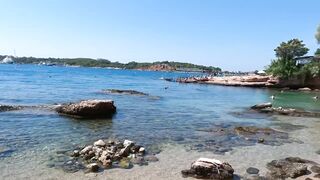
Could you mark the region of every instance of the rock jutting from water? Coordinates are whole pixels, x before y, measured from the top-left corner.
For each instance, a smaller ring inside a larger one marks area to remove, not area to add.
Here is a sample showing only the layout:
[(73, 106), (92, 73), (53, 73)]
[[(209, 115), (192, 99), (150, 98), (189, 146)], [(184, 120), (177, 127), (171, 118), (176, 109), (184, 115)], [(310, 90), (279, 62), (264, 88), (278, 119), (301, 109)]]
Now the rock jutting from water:
[(55, 109), (59, 114), (66, 115), (83, 118), (98, 118), (111, 117), (116, 111), (116, 107), (114, 106), (114, 102), (111, 100), (84, 100), (86, 101), (81, 101), (77, 103), (73, 103), (65, 104), (59, 106)]
[(19, 110), (23, 109), (23, 106), (19, 106), (5, 105), (0, 105), (0, 112), (11, 111)]
[(317, 165), (318, 164), (314, 162), (309, 160), (302, 159), (298, 157), (289, 157), (284, 159), (274, 160), (272, 161), (267, 164), (267, 168), (269, 171), (266, 176), (270, 179), (280, 179), (291, 178), (295, 178), (309, 174), (311, 174), (310, 170), (309, 172), (310, 167), (316, 167), (313, 165)]
[(273, 114), (290, 116), (299, 117), (320, 117), (320, 113), (318, 112), (313, 112), (301, 110), (291, 108), (273, 107), (271, 103), (264, 103), (262, 104), (258, 104), (251, 107), (251, 109), (252, 109), (258, 112), (263, 113)]
[(145, 96), (149, 96), (149, 94), (142, 92), (134, 90), (128, 90), (112, 89), (106, 89), (102, 91), (106, 93), (117, 94), (123, 94), (132, 95)]
[(209, 179), (222, 180), (233, 179), (233, 176), (234, 170), (230, 164), (229, 163), (218, 161), (220, 160), (205, 158), (200, 158), (191, 164), (191, 168), (186, 170), (182, 170), (181, 172), (184, 177), (189, 177), (200, 178)]
[(80, 161), (86, 168), (88, 172), (97, 172), (100, 170), (112, 168), (117, 167), (126, 169), (130, 168), (135, 164), (142, 165), (146, 165), (150, 162), (153, 162), (159, 160), (153, 155), (147, 155), (145, 148), (139, 145), (136, 145), (133, 141), (127, 140), (122, 141), (124, 142), (116, 141), (112, 140), (106, 141), (100, 139), (91, 145), (86, 146), (83, 148), (74, 150), (71, 156), (75, 158), (79, 164)]

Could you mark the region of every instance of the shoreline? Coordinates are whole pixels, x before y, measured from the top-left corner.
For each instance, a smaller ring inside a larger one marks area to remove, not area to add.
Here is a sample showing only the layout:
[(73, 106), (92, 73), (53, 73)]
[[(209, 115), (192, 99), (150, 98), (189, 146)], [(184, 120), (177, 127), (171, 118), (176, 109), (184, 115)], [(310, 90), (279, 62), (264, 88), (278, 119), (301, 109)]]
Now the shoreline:
[[(302, 81), (297, 79), (291, 80), (283, 80), (279, 78), (271, 76), (263, 75), (243, 75), (241, 76), (225, 76), (219, 77), (215, 76), (195, 77), (177, 78), (174, 82), (183, 83), (208, 84), (214, 85), (242, 87), (263, 88), (270, 88), (288, 90), (313, 91), (312, 90), (316, 91), (320, 91), (318, 88), (320, 88), (320, 79), (311, 79), (311, 83), (299, 82)], [(175, 80), (170, 80), (173, 81)]]

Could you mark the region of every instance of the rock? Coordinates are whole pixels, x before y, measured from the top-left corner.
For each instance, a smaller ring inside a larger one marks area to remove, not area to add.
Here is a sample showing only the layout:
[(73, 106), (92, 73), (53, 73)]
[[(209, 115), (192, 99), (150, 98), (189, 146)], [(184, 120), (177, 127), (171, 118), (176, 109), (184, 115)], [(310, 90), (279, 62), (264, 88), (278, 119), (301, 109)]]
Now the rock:
[(319, 155), (320, 155), (320, 150), (317, 150), (315, 153)]
[(307, 165), (303, 163), (311, 162), (300, 158), (285, 158), (287, 159), (274, 160), (270, 162), (267, 165), (268, 170), (269, 168), (268, 176), (273, 179), (277, 179), (292, 178), (296, 178), (308, 174)]
[(264, 107), (258, 108), (254, 107), (259, 105), (257, 105), (253, 106), (252, 105), (251, 109), (255, 110), (261, 113), (265, 113), (272, 114), (282, 115), (298, 117), (320, 117), (320, 113), (315, 111), (311, 112), (311, 111), (300, 110), (292, 108), (273, 107)]
[(78, 150), (74, 150), (72, 154), (70, 155), (73, 157), (78, 157), (80, 155), (80, 151)]
[(145, 162), (143, 157), (137, 156), (139, 157), (132, 158), (131, 161), (133, 164), (144, 165), (148, 164), (149, 163)]
[(245, 171), (249, 174), (258, 174), (259, 173), (259, 169), (252, 167), (250, 167)]
[(18, 106), (4, 105), (0, 105), (0, 112), (11, 111), (20, 110), (24, 108), (22, 106)]
[(230, 164), (226, 163), (222, 163), (221, 161), (215, 159), (203, 158), (199, 158), (199, 159), (191, 164), (191, 169), (181, 171), (182, 175), (186, 177), (202, 178), (213, 179), (219, 180), (232, 179), (234, 171)]
[(311, 167), (310, 170), (315, 173), (320, 173), (320, 167), (315, 165)]
[(140, 147), (138, 152), (142, 154), (146, 153), (145, 152), (145, 148), (144, 147)]
[(125, 146), (123, 147), (129, 146), (133, 146), (134, 144), (134, 142), (129, 140), (124, 140), (123, 145)]
[(258, 143), (263, 143), (265, 140), (263, 138), (259, 138), (258, 141)]
[(85, 160), (88, 160), (94, 157), (95, 156), (95, 152), (91, 150), (91, 151), (88, 152), (88, 153), (83, 156)]
[(102, 140), (101, 139), (99, 140), (95, 142), (94, 141), (94, 146), (103, 147), (107, 146), (106, 145), (106, 143)]
[(75, 103), (65, 104), (60, 106), (55, 109), (59, 114), (68, 115), (78, 117), (88, 118), (105, 117), (109, 117), (113, 115), (116, 111), (116, 107), (114, 106), (114, 102), (110, 100), (87, 100), (85, 101), (80, 101), (79, 103)]
[(121, 159), (119, 163), (119, 167), (126, 169), (128, 169), (132, 167), (132, 164), (131, 164), (129, 159), (128, 158), (124, 158), (122, 159)]
[(122, 94), (135, 95), (144, 96), (148, 96), (149, 94), (133, 90), (128, 90), (112, 89), (105, 89), (107, 90), (103, 90), (103, 92), (115, 94)]
[(245, 135), (260, 134), (264, 134), (268, 135), (275, 132), (276, 131), (270, 128), (262, 128), (251, 126), (238, 126), (240, 127), (235, 127), (234, 129), (236, 133), (236, 134), (241, 135)]
[(152, 155), (148, 155), (144, 157), (145, 160), (149, 162), (155, 162), (160, 160), (156, 157), (157, 156)]
[(268, 102), (269, 103), (264, 103), (255, 105), (250, 108), (252, 109), (258, 109), (271, 108), (272, 107), (272, 103)]
[(97, 163), (92, 163), (88, 165), (87, 168), (92, 172), (98, 172), (99, 168), (99, 167)]
[(320, 174), (316, 174), (315, 176), (314, 174), (314, 177), (320, 179)]
[(112, 160), (110, 159), (106, 159), (101, 162), (103, 167), (106, 168), (111, 168), (112, 166)]
[(299, 88), (298, 91), (311, 91), (311, 89), (307, 87), (303, 88)]
[(89, 151), (91, 151), (93, 147), (94, 146), (88, 145), (90, 146), (86, 146), (84, 149), (83, 148), (80, 152), (81, 155), (89, 153)]
[(121, 157), (125, 157), (129, 156), (130, 152), (130, 148), (131, 148), (129, 144), (128, 146), (126, 146), (119, 151), (119, 156)]

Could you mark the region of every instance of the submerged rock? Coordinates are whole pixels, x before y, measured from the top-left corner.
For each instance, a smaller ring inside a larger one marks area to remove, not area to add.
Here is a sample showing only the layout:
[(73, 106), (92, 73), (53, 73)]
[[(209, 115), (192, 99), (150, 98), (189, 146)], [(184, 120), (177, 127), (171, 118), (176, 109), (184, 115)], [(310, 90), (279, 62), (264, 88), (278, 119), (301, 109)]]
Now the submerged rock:
[(213, 128), (203, 129), (199, 130), (204, 137), (205, 138), (203, 142), (197, 142), (191, 145), (191, 150), (206, 151), (210, 151), (216, 154), (223, 154), (231, 150), (235, 147), (244, 146), (251, 146), (260, 143), (267, 145), (276, 146), (281, 145), (285, 143), (298, 142), (298, 141), (290, 138), (288, 133), (269, 128), (262, 127), (248, 126), (243, 126), (227, 125), (217, 125)]
[(215, 159), (203, 158), (199, 158), (199, 159), (191, 164), (191, 168), (190, 169), (181, 171), (182, 175), (185, 177), (203, 178), (221, 180), (232, 179), (233, 177), (234, 170), (231, 165), (225, 162), (221, 162), (221, 161)]
[(109, 117), (113, 115), (116, 111), (116, 107), (114, 106), (114, 102), (111, 100), (86, 100), (84, 101), (80, 101), (79, 103), (75, 103), (65, 104), (60, 106), (55, 109), (59, 114), (68, 115), (78, 117), (90, 118), (91, 117)]
[(308, 165), (313, 164), (315, 164), (315, 162), (303, 159), (296, 157), (289, 157), (287, 158), (278, 160), (274, 160), (268, 163), (267, 167), (269, 171), (267, 174), (268, 177), (272, 179), (279, 179), (292, 178), (296, 178), (310, 173), (308, 170)]
[(245, 171), (249, 174), (258, 174), (259, 173), (259, 169), (252, 167), (250, 167)]

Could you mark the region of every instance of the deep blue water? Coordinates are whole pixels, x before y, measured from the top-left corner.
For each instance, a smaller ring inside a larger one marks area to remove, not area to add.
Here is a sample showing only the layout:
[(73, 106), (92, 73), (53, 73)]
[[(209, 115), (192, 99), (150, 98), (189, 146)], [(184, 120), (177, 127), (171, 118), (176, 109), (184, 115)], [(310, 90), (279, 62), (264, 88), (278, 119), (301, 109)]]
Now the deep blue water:
[[(72, 147), (77, 144), (83, 144), (101, 138), (115, 137), (131, 139), (145, 145), (152, 145), (165, 142), (190, 143), (194, 141), (202, 142), (205, 138), (198, 134), (198, 130), (212, 127), (216, 124), (244, 124), (267, 125), (270, 120), (265, 116), (234, 116), (233, 112), (243, 112), (250, 106), (258, 103), (270, 101), (270, 95), (280, 93), (276, 91), (263, 89), (191, 84), (181, 84), (160, 80), (161, 77), (176, 77), (189, 75), (184, 73), (138, 71), (132, 70), (116, 70), (96, 68), (54, 67), (31, 65), (0, 65), (0, 104), (25, 105), (51, 105), (58, 103), (74, 102), (86, 99), (113, 99), (117, 108), (117, 114), (111, 119), (89, 120), (80, 120), (62, 117), (51, 111), (43, 109), (27, 109), (20, 111), (0, 112), (0, 149), (9, 149), (8, 157), (29, 150), (46, 150), (50, 153), (55, 150)], [(311, 110), (319, 110), (319, 103), (311, 100), (312, 94), (305, 94), (290, 92), (282, 94), (279, 103), (284, 106), (288, 105), (288, 102), (298, 107), (305, 107)], [(131, 89), (144, 92), (161, 98), (105, 94), (101, 93), (101, 89)], [(299, 99), (297, 103), (293, 101), (298, 97), (305, 97)]]

